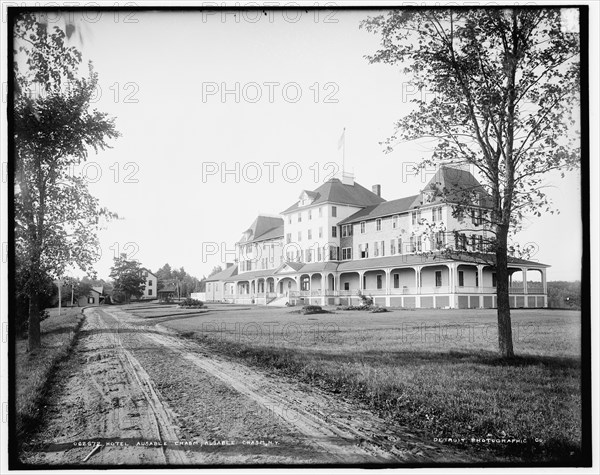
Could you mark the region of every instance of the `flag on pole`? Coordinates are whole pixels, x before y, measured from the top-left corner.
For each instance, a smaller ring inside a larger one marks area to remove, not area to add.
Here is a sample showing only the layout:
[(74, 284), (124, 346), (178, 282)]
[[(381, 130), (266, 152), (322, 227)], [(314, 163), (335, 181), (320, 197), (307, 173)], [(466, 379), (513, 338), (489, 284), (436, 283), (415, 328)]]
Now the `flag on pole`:
[(343, 145), (344, 147), (345, 139), (345, 128), (344, 128), (342, 133), (338, 141), (338, 147), (337, 145), (338, 150), (342, 149)]

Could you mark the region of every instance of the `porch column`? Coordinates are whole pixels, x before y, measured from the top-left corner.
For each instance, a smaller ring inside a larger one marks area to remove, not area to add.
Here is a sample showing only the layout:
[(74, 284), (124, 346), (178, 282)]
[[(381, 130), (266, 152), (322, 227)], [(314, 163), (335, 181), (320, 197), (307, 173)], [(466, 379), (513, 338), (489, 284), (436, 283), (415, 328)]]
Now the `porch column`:
[[(477, 279), (478, 285), (478, 293), (482, 295), (483, 289), (483, 267), (485, 267), (481, 264), (477, 266), (478, 280)], [(479, 308), (484, 308), (483, 301), (483, 296), (479, 295)]]
[(547, 294), (547, 288), (546, 273), (546, 269), (544, 268), (541, 269), (542, 279), (543, 294)]
[(365, 291), (363, 278), (365, 271), (358, 271), (359, 277), (359, 290), (363, 291), (364, 289)]
[(482, 286), (483, 280), (483, 268), (484, 266), (480, 264), (480, 265), (477, 266), (478, 284), (478, 292), (481, 293), (483, 285)]
[(387, 268), (389, 269), (384, 269), (386, 278), (386, 288), (385, 286), (386, 295), (390, 295), (391, 291), (391, 285), (390, 281), (391, 275), (391, 269)]
[(327, 302), (327, 294), (328, 280), (326, 279), (326, 275), (323, 271), (321, 274), (321, 304), (326, 306)]
[(547, 285), (546, 272), (546, 268), (542, 268), (541, 270), (542, 278), (542, 284), (544, 296), (544, 308), (548, 307), (547, 296)]
[(416, 293), (418, 294), (420, 293), (421, 281), (421, 267), (419, 266), (415, 267), (414, 266), (415, 274), (415, 279), (416, 279), (415, 283)]
[(385, 298), (386, 306), (391, 306), (391, 284), (390, 280), (391, 276), (391, 269), (387, 268), (389, 269), (385, 269), (386, 283), (385, 292), (386, 290)]
[(453, 263), (448, 264), (449, 270), (450, 294), (449, 298), (450, 300), (450, 308), (457, 308), (456, 283), (456, 262), (451, 262)]
[(527, 268), (525, 267), (526, 268), (522, 268), (523, 280), (523, 292), (525, 296), (528, 292), (527, 285)]

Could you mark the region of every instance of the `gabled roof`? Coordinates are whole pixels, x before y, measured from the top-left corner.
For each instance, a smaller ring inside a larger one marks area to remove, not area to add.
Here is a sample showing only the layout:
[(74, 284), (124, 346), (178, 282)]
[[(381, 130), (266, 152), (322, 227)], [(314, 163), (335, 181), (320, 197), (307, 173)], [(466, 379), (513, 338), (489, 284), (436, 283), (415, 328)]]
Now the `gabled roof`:
[(362, 209), (345, 219), (339, 222), (338, 224), (345, 224), (368, 220), (380, 217), (389, 216), (399, 214), (413, 208), (418, 200), (420, 195), (414, 195), (407, 197), (390, 201), (386, 201), (377, 205), (367, 207)]
[(156, 278), (157, 278), (156, 274), (155, 274), (152, 272), (147, 268), (141, 268), (142, 271), (146, 271), (149, 274), (155, 277)]
[(213, 275), (206, 279), (206, 282), (217, 281), (224, 280), (236, 275), (238, 270), (238, 265), (236, 264), (237, 265), (232, 265), (221, 271)]
[(283, 237), (284, 233), (284, 226), (282, 223), (282, 225), (267, 231), (261, 235), (253, 239), (255, 240), (252, 241), (262, 241), (279, 238)]
[(94, 286), (90, 289), (96, 292), (101, 295), (103, 292), (103, 286)]
[(303, 267), (304, 263), (300, 262), (288, 261), (283, 262), (278, 268), (273, 271), (273, 273), (280, 273), (286, 266), (289, 267), (295, 271), (299, 270)]
[[(386, 201), (376, 194), (354, 181), (353, 185), (343, 184), (338, 178), (332, 178), (317, 188), (314, 192), (316, 196), (310, 206), (321, 203), (329, 202), (364, 207), (374, 205)], [(300, 208), (299, 201), (281, 213), (283, 214), (291, 212)]]
[(490, 197), (485, 189), (469, 171), (447, 165), (442, 165), (423, 190), (423, 192), (433, 191), (432, 199), (427, 202), (415, 203), (415, 206), (432, 203), (444, 202), (465, 203), (465, 200), (477, 197), (481, 200), (481, 206), (490, 206)]
[(278, 227), (283, 227), (283, 219), (278, 217), (272, 216), (259, 215), (245, 232), (249, 232), (249, 235), (246, 239), (242, 238), (239, 242), (248, 242), (256, 240), (260, 236)]
[(165, 292), (175, 292), (177, 291), (177, 287), (173, 283), (169, 283), (162, 288), (157, 291), (158, 293)]

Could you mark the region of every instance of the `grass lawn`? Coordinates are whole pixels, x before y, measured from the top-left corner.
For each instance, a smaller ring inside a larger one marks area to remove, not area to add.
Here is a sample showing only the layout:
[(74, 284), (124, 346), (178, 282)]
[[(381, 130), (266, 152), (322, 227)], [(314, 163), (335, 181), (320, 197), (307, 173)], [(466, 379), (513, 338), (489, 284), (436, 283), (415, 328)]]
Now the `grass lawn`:
[(41, 335), (42, 347), (34, 352), (27, 352), (27, 340), (17, 338), (15, 352), (16, 376), (16, 427), (19, 438), (27, 431), (39, 422), (43, 401), (48, 388), (49, 381), (59, 361), (67, 356), (83, 319), (80, 308), (63, 308), (60, 317), (56, 308), (49, 309), (50, 317), (41, 322)]
[[(497, 356), (496, 314), (494, 310), (396, 310), (386, 313), (377, 313), (333, 310), (331, 314), (303, 315), (292, 313), (292, 309), (253, 308), (228, 305), (209, 305), (208, 313), (197, 316), (166, 317), (161, 323), (208, 344), (215, 350), (267, 368), (274, 368), (302, 380), (362, 401), (390, 420), (422, 432), (432, 438), (465, 438), (466, 442), (451, 442), (458, 446), (483, 451), (482, 456), (500, 461), (515, 460), (576, 462), (581, 453), (580, 311), (513, 310), (513, 334), (516, 358), (506, 362)], [(482, 439), (520, 439), (518, 443), (471, 442), (471, 438)]]

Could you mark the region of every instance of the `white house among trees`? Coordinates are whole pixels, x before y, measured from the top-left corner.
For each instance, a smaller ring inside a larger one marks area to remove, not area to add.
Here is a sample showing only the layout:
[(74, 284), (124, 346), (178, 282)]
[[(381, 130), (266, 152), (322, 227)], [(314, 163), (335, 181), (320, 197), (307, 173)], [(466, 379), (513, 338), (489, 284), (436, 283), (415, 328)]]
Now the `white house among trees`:
[[(259, 215), (236, 244), (237, 262), (207, 279), (206, 300), (276, 305), (294, 304), (341, 305), (359, 303), (361, 294), (373, 297), (375, 304), (409, 308), (496, 308), (496, 284), (493, 255), (485, 251), (492, 237), (486, 219), (488, 196), (469, 170), (443, 165), (418, 195), (387, 201), (381, 197), (381, 187), (375, 184), (370, 191), (359, 184), (349, 175), (331, 179), (313, 191), (303, 190), (298, 201), (281, 213), (279, 217)], [(511, 284), (509, 301), (512, 307), (547, 307), (546, 264), (512, 257), (510, 261)], [(453, 202), (459, 190), (468, 190), (473, 197), (472, 206), (458, 214)], [(534, 273), (538, 277), (532, 285)]]

